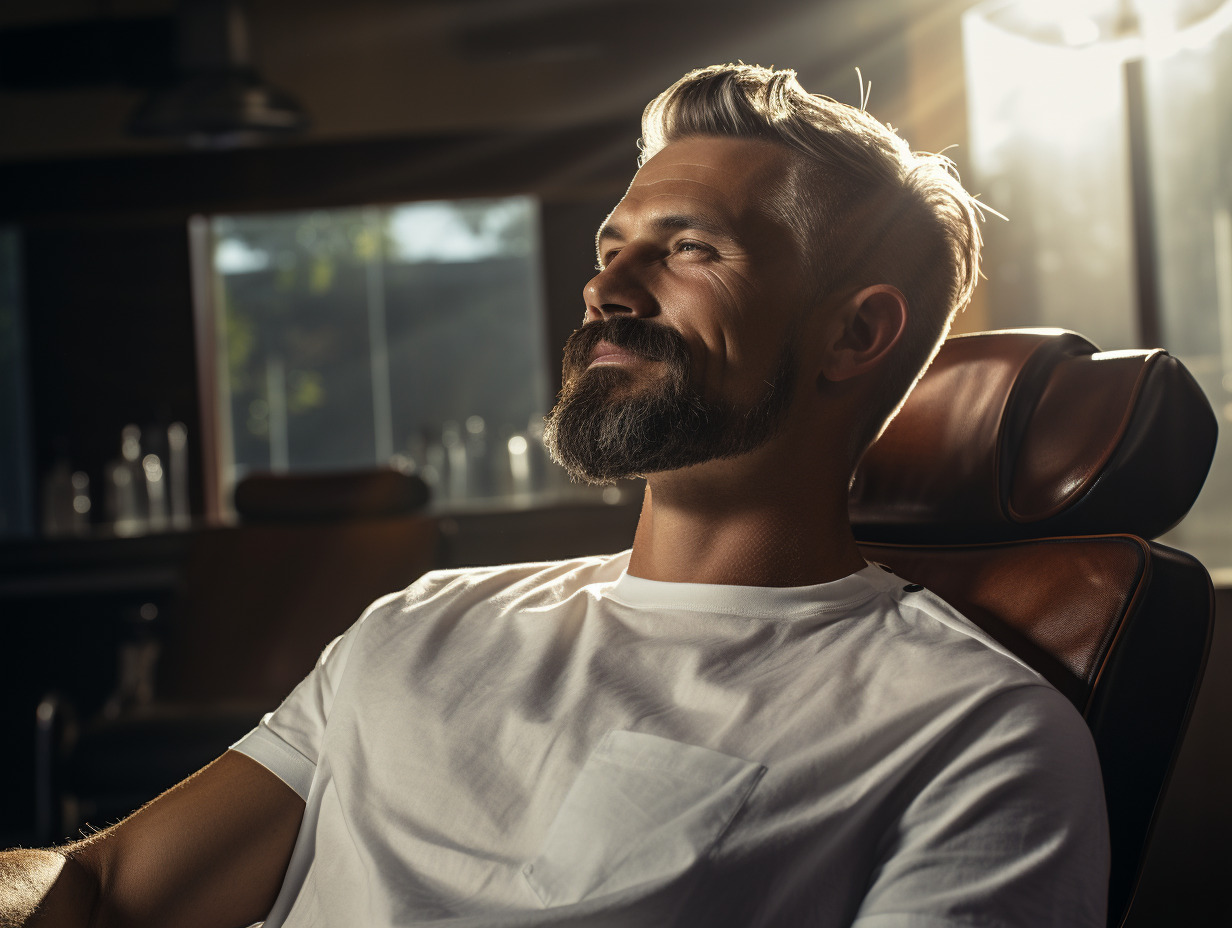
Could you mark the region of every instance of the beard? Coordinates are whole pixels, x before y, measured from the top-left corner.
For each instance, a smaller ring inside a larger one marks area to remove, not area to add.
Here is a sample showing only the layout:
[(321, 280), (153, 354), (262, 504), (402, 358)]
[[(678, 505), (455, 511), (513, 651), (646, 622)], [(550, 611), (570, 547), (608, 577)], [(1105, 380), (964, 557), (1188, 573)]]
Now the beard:
[[(778, 431), (792, 397), (797, 369), (791, 338), (787, 338), (766, 392), (751, 407), (741, 408), (726, 402), (707, 399), (690, 382), (690, 355), (684, 338), (668, 326), (619, 316), (585, 325), (571, 335), (565, 346), (564, 383), (557, 403), (545, 421), (544, 441), (553, 460), (564, 468), (573, 480), (601, 485), (619, 479), (679, 469), (747, 453), (765, 444)], [(657, 364), (658, 370), (633, 372), (612, 364), (587, 369), (593, 349), (601, 339)]]

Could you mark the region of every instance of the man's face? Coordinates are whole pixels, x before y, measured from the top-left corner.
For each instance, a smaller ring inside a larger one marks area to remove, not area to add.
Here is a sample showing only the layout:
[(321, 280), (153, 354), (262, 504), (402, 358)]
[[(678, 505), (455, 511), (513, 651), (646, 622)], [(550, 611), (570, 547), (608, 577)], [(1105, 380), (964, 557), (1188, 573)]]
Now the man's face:
[(755, 450), (775, 434), (792, 399), (797, 373), (792, 341), (805, 305), (804, 261), (794, 234), (767, 204), (784, 195), (792, 153), (774, 143), (700, 137), (676, 142), (663, 149), (640, 170), (626, 195), (605, 222), (598, 236), (600, 273), (585, 286), (586, 322), (567, 342), (562, 395), (549, 420), (546, 437), (553, 456), (577, 478), (598, 482), (686, 467)]

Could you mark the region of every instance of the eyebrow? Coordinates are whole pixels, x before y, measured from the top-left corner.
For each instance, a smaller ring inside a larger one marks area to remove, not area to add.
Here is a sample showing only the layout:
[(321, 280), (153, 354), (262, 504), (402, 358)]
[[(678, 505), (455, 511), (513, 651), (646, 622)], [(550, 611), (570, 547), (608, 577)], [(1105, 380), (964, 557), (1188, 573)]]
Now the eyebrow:
[[(714, 221), (697, 215), (683, 214), (670, 214), (654, 218), (652, 226), (656, 231), (694, 230), (735, 241), (734, 237), (729, 229)], [(599, 230), (596, 236), (596, 249), (599, 250), (604, 241), (612, 241), (621, 242), (625, 241), (625, 235), (618, 226), (606, 222)]]

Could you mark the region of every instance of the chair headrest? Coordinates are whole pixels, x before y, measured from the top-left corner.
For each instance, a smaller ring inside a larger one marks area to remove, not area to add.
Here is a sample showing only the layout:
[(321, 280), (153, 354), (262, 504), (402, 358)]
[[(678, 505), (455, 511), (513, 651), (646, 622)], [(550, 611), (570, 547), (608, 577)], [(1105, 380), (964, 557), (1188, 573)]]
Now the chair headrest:
[(1161, 349), (1102, 352), (1076, 333), (1053, 329), (1021, 329), (957, 336), (947, 341), (901, 411), (859, 464), (850, 493), (850, 511), (858, 539), (909, 542), (993, 541), (1060, 535), (1127, 533), (1153, 539), (1177, 523), (1190, 508), (1208, 473), (1218, 432), (1215, 417), (1201, 389), (1180, 362)]
[(360, 471), (308, 474), (253, 473), (242, 478), (235, 487), (234, 507), (244, 522), (320, 521), (400, 515), (422, 509), (429, 499), (429, 488), (421, 478), (392, 469), (373, 469)]

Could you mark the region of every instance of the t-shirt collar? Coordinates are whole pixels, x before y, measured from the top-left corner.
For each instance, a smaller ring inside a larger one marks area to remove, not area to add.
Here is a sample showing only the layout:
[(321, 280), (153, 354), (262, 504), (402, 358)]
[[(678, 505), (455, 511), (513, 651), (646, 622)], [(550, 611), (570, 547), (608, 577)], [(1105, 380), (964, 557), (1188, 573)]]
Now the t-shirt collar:
[(902, 581), (875, 564), (868, 564), (865, 568), (837, 580), (812, 585), (789, 587), (769, 587), (656, 581), (630, 575), (626, 570), (603, 592), (605, 597), (633, 606), (642, 607), (693, 610), (731, 614), (777, 616), (798, 612), (815, 615), (820, 611), (845, 611)]

